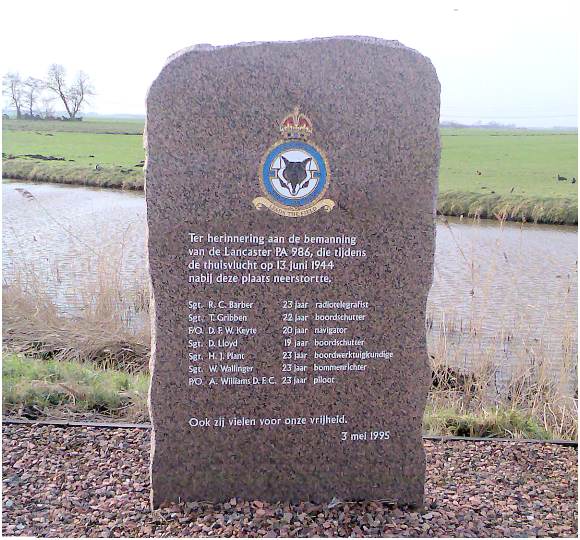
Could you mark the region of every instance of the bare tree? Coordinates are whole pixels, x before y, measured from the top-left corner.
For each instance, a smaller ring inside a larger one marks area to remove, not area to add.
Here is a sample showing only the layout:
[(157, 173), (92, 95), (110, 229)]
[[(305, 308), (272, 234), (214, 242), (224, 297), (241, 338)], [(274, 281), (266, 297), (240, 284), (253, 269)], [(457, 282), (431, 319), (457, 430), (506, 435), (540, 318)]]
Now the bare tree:
[(70, 118), (74, 119), (82, 107), (87, 101), (88, 96), (94, 95), (94, 91), (86, 74), (81, 71), (69, 87), (66, 82), (66, 71), (62, 65), (54, 64), (49, 67), (47, 80), (45, 82), (46, 88), (55, 93), (61, 100)]
[(36, 108), (41, 92), (44, 87), (44, 83), (40, 80), (33, 77), (28, 77), (23, 83), (23, 89), (24, 97), (23, 102), (27, 109), (29, 115), (32, 117)]
[(7, 97), (16, 110), (16, 115), (19, 120), (22, 116), (23, 98), (24, 100), (23, 83), (18, 73), (8, 73), (3, 80), (3, 92)]
[(84, 103), (88, 103), (87, 97), (94, 95), (94, 90), (90, 82), (88, 75), (81, 71), (77, 75), (76, 79), (70, 87), (70, 96), (72, 104), (73, 118), (74, 118), (81, 108)]
[(68, 105), (67, 90), (65, 78), (65, 71), (63, 66), (56, 64), (52, 64), (49, 68), (47, 78), (45, 82), (46, 87), (57, 95), (62, 101), (68, 113), (71, 114)]

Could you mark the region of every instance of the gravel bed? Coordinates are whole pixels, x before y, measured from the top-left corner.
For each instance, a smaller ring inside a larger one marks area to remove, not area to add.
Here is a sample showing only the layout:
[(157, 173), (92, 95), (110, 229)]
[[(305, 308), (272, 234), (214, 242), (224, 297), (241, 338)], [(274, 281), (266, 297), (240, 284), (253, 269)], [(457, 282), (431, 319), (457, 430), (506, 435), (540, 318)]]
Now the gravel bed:
[(257, 537), (409, 536), (413, 537), (470, 536), (494, 537), (577, 536), (577, 452), (575, 448), (544, 444), (476, 442), (426, 442), (427, 463), (426, 508), (420, 511), (398, 509), (380, 501), (352, 502), (332, 501), (324, 506), (305, 502), (297, 505), (277, 504), (233, 499), (224, 504), (194, 503), (176, 504), (154, 512), (150, 512), (148, 475), (149, 431), (137, 429), (67, 428), (48, 426), (27, 426), (5, 425), (3, 429), (3, 534), (51, 537), (180, 536)]

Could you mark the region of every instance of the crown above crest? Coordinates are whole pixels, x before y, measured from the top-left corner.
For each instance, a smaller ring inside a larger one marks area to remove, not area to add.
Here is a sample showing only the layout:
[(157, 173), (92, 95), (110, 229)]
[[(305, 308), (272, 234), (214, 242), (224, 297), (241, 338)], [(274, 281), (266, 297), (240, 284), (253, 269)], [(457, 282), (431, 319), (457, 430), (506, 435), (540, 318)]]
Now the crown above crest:
[(283, 137), (293, 139), (306, 139), (313, 133), (312, 121), (304, 114), (299, 112), (299, 108), (297, 105), (292, 113), (288, 114), (280, 123), (280, 131)]

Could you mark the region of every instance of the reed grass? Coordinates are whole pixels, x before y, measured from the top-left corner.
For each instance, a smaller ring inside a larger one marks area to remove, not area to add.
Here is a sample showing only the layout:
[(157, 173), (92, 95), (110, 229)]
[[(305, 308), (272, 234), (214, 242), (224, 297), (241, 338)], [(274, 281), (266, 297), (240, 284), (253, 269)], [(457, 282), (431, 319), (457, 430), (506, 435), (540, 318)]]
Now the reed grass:
[(578, 410), (577, 387), (574, 393), (569, 388), (569, 381), (558, 380), (550, 369), (539, 369), (531, 364), (520, 365), (504, 384), (501, 392), (497, 391), (496, 371), (491, 362), (487, 365), (477, 365), (474, 370), (464, 373), (448, 364), (445, 358), (433, 358), (433, 383), (429, 395), (424, 420), (424, 430), (427, 434), (490, 437), (500, 437), (578, 440)]
[[(58, 260), (46, 265), (28, 261), (25, 246), (20, 246), (20, 252), (13, 253), (12, 266), (4, 275), (2, 300), (3, 314), (3, 347), (9, 350), (29, 355), (68, 361), (88, 361), (100, 367), (113, 367), (131, 372), (145, 370), (148, 363), (150, 341), (149, 300), (148, 282), (145, 267), (132, 270), (130, 281), (125, 275), (127, 238), (122, 234), (98, 248), (85, 241), (69, 224), (63, 223), (37, 200), (36, 208), (65, 233), (69, 241), (70, 256), (63, 271)], [(68, 283), (62, 272), (75, 272), (79, 277), (79, 283)], [(63, 290), (69, 310), (65, 312), (59, 305), (58, 294)], [(30, 192), (21, 189), (21, 196), (36, 200)], [(75, 269), (70, 261), (77, 263)]]
[[(100, 250), (86, 244), (77, 233), (40, 205), (39, 209), (66, 232), (81, 264), (90, 270), (67, 299), (75, 307), (71, 314), (60, 309), (51, 286), (65, 281), (58, 267), (39, 268), (27, 261), (24, 246), (22, 257), (15, 256), (9, 277), (3, 279), (3, 329), (5, 350), (26, 354), (10, 361), (20, 369), (22, 378), (8, 393), (10, 410), (31, 406), (47, 409), (51, 403), (61, 411), (63, 402), (71, 415), (76, 410), (74, 403), (78, 401), (80, 413), (99, 408), (94, 397), (78, 400), (73, 392), (56, 392), (53, 379), (35, 375), (39, 360), (47, 363), (47, 373), (52, 373), (56, 363), (80, 363), (85, 367), (69, 372), (78, 375), (80, 380), (64, 382), (67, 387), (80, 389), (76, 394), (86, 396), (93, 395), (88, 381), (95, 380), (96, 388), (102, 388), (99, 377), (90, 380), (83, 369), (114, 370), (146, 377), (149, 352), (149, 292), (144, 268), (128, 280), (124, 271), (126, 242), (120, 234)], [(470, 274), (474, 291), (473, 306), (468, 317), (450, 309), (442, 313), (429, 312), (426, 323), (433, 374), (433, 380), (424, 421), (424, 431), (431, 434), (511, 437), (576, 439), (578, 426), (577, 328), (571, 323), (562, 332), (562, 358), (555, 367), (548, 348), (525, 327), (525, 315), (501, 329), (497, 335), (484, 343), (480, 341), (485, 326), (484, 313), (490, 312), (490, 293), (498, 268), (492, 259), (484, 276), (479, 273), (469, 254), (461, 251), (461, 257)], [(515, 360), (509, 370), (496, 362), (507, 345), (518, 339)], [(572, 284), (563, 282), (555, 305), (560, 309), (575, 301)], [(145, 414), (145, 401), (139, 398), (131, 415)], [(107, 406), (106, 410), (125, 418), (126, 404), (118, 407)], [(471, 364), (465, 365), (466, 350), (471, 356)], [(36, 362), (33, 369), (27, 370), (25, 362)], [(118, 403), (110, 396), (101, 401)], [(120, 395), (125, 391), (118, 384)]]
[[(577, 329), (574, 316), (558, 327), (558, 342), (544, 332), (542, 328), (554, 328), (553, 319), (561, 312), (576, 312), (575, 288), (577, 276), (575, 267), (562, 278), (555, 297), (551, 299), (554, 308), (543, 312), (543, 324), (531, 326), (526, 311), (508, 317), (494, 302), (493, 288), (501, 272), (504, 288), (517, 297), (521, 278), (518, 273), (509, 274), (509, 261), (501, 243), (490, 249), (484, 272), (455, 238), (453, 229), (447, 219), (440, 222), (448, 228), (460, 256), (470, 288), (467, 317), (452, 308), (442, 309), (429, 307), (426, 321), (429, 350), (433, 373), (433, 385), (429, 394), (424, 426), (426, 433), (451, 435), (458, 434), (515, 437), (577, 439), (578, 420)], [(494, 319), (494, 332), (490, 331), (490, 319)], [(557, 358), (552, 357), (555, 348), (560, 350)], [(436, 281), (445, 279), (436, 271)], [(500, 360), (509, 356), (508, 366)], [(500, 221), (501, 228), (506, 221), (505, 216)], [(546, 292), (538, 290), (538, 298)]]
[(578, 203), (577, 198), (569, 198), (551, 197), (498, 194), (481, 194), (462, 191), (445, 191), (439, 193), (437, 201), (437, 211), (439, 215), (488, 219), (492, 219), (534, 223), (559, 224), (578, 225)]

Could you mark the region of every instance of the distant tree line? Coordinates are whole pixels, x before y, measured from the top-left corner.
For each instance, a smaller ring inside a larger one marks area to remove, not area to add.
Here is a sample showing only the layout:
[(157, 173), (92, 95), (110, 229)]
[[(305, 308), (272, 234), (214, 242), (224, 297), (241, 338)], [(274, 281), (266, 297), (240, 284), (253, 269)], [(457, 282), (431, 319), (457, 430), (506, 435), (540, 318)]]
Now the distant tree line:
[(68, 116), (60, 119), (73, 120), (79, 120), (79, 114), (82, 107), (88, 103), (88, 98), (94, 94), (94, 89), (91, 84), (89, 77), (81, 70), (69, 84), (66, 79), (66, 72), (64, 66), (57, 64), (53, 64), (49, 68), (45, 79), (31, 77), (23, 78), (17, 73), (8, 73), (3, 80), (3, 93), (16, 113), (16, 119), (57, 119), (54, 110), (54, 102), (61, 102)]
[(485, 123), (478, 121), (474, 123), (468, 123), (468, 124), (451, 121), (440, 121), (440, 127), (453, 128), (474, 128), (491, 129), (510, 129), (512, 130), (519, 129), (516, 124), (506, 124), (492, 121)]

